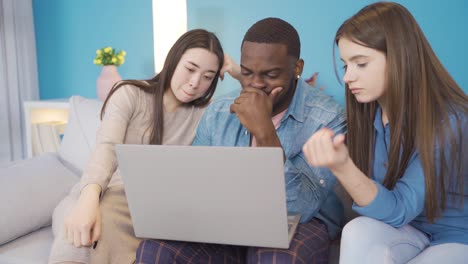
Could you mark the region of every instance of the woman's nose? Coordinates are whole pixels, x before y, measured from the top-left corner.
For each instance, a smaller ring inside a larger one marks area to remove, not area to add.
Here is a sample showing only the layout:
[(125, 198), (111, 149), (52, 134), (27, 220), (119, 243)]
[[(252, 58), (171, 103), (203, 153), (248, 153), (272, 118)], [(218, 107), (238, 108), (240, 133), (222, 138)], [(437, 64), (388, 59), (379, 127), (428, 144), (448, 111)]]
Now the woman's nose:
[(197, 88), (199, 84), (200, 80), (200, 76), (199, 75), (195, 75), (193, 76), (192, 76), (189, 83), (192, 88)]
[(352, 70), (348, 68), (344, 70), (346, 71), (345, 72), (343, 77), (343, 81), (346, 83), (347, 83), (351, 82), (355, 80), (355, 75), (352, 71)]

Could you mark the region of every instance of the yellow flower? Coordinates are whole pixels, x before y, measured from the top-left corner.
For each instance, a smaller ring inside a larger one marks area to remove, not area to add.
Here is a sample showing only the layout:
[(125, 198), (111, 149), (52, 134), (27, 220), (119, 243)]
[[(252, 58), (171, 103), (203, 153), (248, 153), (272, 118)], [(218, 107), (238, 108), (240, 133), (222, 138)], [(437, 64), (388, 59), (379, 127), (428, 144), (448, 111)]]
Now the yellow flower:
[(119, 66), (125, 62), (124, 58), (126, 54), (127, 53), (123, 50), (117, 50), (110, 46), (107, 46), (100, 49), (96, 50), (96, 55), (93, 61), (94, 64), (99, 65), (112, 65)]

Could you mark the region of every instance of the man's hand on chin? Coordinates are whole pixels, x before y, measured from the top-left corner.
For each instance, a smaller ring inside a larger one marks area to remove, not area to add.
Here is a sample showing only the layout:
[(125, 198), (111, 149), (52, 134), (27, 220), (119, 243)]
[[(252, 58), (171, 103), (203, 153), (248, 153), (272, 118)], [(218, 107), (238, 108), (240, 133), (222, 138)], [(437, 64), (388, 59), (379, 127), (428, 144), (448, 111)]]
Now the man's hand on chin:
[(272, 118), (273, 106), (276, 98), (283, 88), (281, 87), (274, 88), (269, 94), (260, 89), (247, 87), (243, 89), (238, 98), (236, 98), (230, 108), (231, 113), (235, 113), (241, 123), (256, 139), (259, 146), (281, 146), (277, 137), (275, 128), (271, 119)]

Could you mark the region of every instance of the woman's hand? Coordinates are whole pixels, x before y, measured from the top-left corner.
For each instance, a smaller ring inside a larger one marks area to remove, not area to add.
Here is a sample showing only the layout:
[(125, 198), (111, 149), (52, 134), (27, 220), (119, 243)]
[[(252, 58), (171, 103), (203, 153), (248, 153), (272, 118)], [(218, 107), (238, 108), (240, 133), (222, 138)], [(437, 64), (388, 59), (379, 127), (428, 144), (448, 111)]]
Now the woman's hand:
[(347, 161), (350, 160), (348, 150), (344, 143), (345, 137), (342, 133), (335, 136), (333, 131), (327, 128), (323, 128), (316, 132), (315, 132), (303, 146), (303, 151), (309, 164), (313, 166), (329, 168), (333, 173), (342, 171)]
[(238, 80), (240, 79), (240, 67), (229, 55), (225, 54), (224, 57), (224, 63), (220, 71), (220, 79), (223, 80), (224, 80), (224, 74), (225, 72), (229, 73), (232, 77)]
[(68, 241), (77, 247), (86, 246), (90, 246), (99, 239), (101, 230), (101, 218), (99, 204), (99, 195), (101, 188), (95, 184), (91, 184), (83, 188), (79, 199), (76, 205), (65, 219), (65, 236)]
[(309, 164), (313, 166), (322, 167), (327, 167), (338, 179), (345, 189), (350, 195), (354, 201), (359, 206), (367, 206), (374, 200), (378, 192), (377, 185), (356, 167), (349, 155), (348, 149), (344, 143), (345, 137), (342, 133), (335, 136), (333, 131), (326, 128), (322, 128), (311, 136), (303, 147), (303, 151)]

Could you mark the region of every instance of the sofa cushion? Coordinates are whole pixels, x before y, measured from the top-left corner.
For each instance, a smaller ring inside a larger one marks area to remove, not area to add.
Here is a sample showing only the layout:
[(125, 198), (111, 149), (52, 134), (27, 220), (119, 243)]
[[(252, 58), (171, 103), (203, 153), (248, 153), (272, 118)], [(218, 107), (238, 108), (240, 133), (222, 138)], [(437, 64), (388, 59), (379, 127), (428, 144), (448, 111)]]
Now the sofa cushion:
[(52, 228), (49, 226), (21, 237), (4, 245), (0, 246), (0, 263), (5, 264), (41, 264), (48, 263), (49, 254), (53, 241), (53, 237)]
[(26, 234), (51, 224), (53, 210), (56, 206), (70, 190), (74, 184), (78, 182), (79, 178), (62, 164), (56, 153), (46, 153), (31, 159), (18, 161), (0, 169), (0, 195), (1, 211), (2, 217), (0, 217), (0, 245)]
[(96, 137), (96, 133), (100, 125), (100, 113), (103, 103), (94, 99), (89, 99), (79, 96), (71, 96), (70, 101), (69, 119), (65, 129), (64, 136), (59, 151), (60, 157), (68, 164), (81, 173), (89, 159), (91, 151), (95, 144)]

